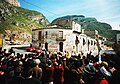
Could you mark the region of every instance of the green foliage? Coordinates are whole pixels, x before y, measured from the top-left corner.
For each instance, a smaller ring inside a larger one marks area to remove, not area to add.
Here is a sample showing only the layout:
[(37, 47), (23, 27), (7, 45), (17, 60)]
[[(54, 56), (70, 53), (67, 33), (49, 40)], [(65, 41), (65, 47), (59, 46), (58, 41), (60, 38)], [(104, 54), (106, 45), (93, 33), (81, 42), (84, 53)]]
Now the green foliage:
[(41, 14), (41, 13), (38, 12), (33, 10), (25, 9), (24, 9), (20, 7), (16, 7), (19, 11), (19, 13), (23, 13), (27, 16), (33, 16)]
[[(31, 34), (32, 33), (32, 29), (34, 29), (39, 28), (44, 26), (44, 24), (39, 22), (39, 23), (36, 21), (32, 20), (32, 18), (30, 17), (37, 15), (41, 15), (41, 17), (44, 17), (43, 14), (40, 13), (36, 11), (25, 9), (20, 7), (16, 7), (8, 3), (3, 0), (1, 1), (0, 2), (0, 6), (1, 10), (0, 11), (0, 16), (3, 16), (1, 17), (0, 18), (0, 33), (4, 33), (5, 35), (5, 30), (8, 30), (15, 31), (13, 30), (23, 32), (27, 32)], [(45, 21), (49, 23), (48, 20), (44, 19), (47, 20)]]

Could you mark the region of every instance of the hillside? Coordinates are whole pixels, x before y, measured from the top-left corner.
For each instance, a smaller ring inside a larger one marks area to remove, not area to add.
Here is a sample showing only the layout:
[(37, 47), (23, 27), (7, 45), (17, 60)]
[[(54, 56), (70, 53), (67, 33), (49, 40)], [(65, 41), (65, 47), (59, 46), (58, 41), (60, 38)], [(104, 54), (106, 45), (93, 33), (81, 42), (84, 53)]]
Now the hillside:
[[(49, 24), (49, 22), (45, 17), (44, 15), (40, 13), (35, 11), (22, 8), (14, 6), (8, 3), (3, 0), (0, 0), (0, 33), (4, 34), (4, 35), (7, 40), (11, 40), (13, 38), (14, 41), (14, 37), (17, 38), (25, 39), (26, 38), (30, 38), (31, 40), (32, 29), (34, 29), (38, 28), (43, 27), (48, 24)], [(25, 38), (21, 36), (23, 35), (21, 34), (26, 34)]]
[(53, 24), (56, 20), (64, 18), (67, 19), (74, 20), (80, 23), (83, 30), (84, 29), (94, 29), (98, 31), (100, 35), (101, 35), (107, 38), (115, 38), (115, 35), (118, 33), (120, 33), (120, 31), (114, 30), (112, 30), (112, 28), (109, 24), (100, 22), (96, 20), (98, 19), (90, 17), (89, 18), (82, 15), (67, 15), (69, 16), (64, 16), (56, 19), (52, 22)]

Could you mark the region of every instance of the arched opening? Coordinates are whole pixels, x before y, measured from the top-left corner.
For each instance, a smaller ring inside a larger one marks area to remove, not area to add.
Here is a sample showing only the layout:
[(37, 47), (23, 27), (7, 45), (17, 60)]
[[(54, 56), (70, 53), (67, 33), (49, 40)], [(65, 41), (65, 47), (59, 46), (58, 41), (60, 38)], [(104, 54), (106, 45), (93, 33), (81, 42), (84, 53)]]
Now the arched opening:
[(77, 35), (75, 41), (76, 48), (76, 52), (78, 52), (78, 48), (79, 40)]
[(39, 47), (41, 47), (41, 43), (39, 43)]
[(88, 39), (88, 52), (90, 50), (89, 45), (90, 47), (90, 41)]
[(63, 42), (60, 42), (59, 45), (59, 51), (61, 51), (62, 53), (63, 49)]
[(48, 43), (45, 43), (45, 48), (48, 52)]

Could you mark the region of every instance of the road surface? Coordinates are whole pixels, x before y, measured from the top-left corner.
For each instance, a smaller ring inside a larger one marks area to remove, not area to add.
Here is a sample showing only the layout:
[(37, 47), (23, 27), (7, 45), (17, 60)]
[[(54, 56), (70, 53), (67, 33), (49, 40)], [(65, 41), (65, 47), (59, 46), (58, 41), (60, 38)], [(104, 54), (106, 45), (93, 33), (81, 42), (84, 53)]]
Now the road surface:
[(31, 53), (33, 52), (28, 52), (24, 49), (31, 46), (29, 45), (10, 45), (8, 46), (4, 46), (2, 49), (2, 50), (7, 49), (7, 52), (12, 46), (13, 48), (13, 49), (15, 52), (15, 54), (19, 53), (24, 55), (27, 54)]

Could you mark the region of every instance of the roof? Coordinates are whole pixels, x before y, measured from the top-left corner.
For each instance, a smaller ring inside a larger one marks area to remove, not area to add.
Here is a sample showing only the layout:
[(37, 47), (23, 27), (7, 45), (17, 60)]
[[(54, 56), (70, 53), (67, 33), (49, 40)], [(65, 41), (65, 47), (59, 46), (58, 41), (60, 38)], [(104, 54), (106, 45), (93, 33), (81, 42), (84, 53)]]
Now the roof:
[(72, 29), (72, 27), (65, 27), (57, 25), (50, 25), (52, 26), (42, 27), (44, 28), (33, 29), (32, 31), (40, 30), (47, 29)]

